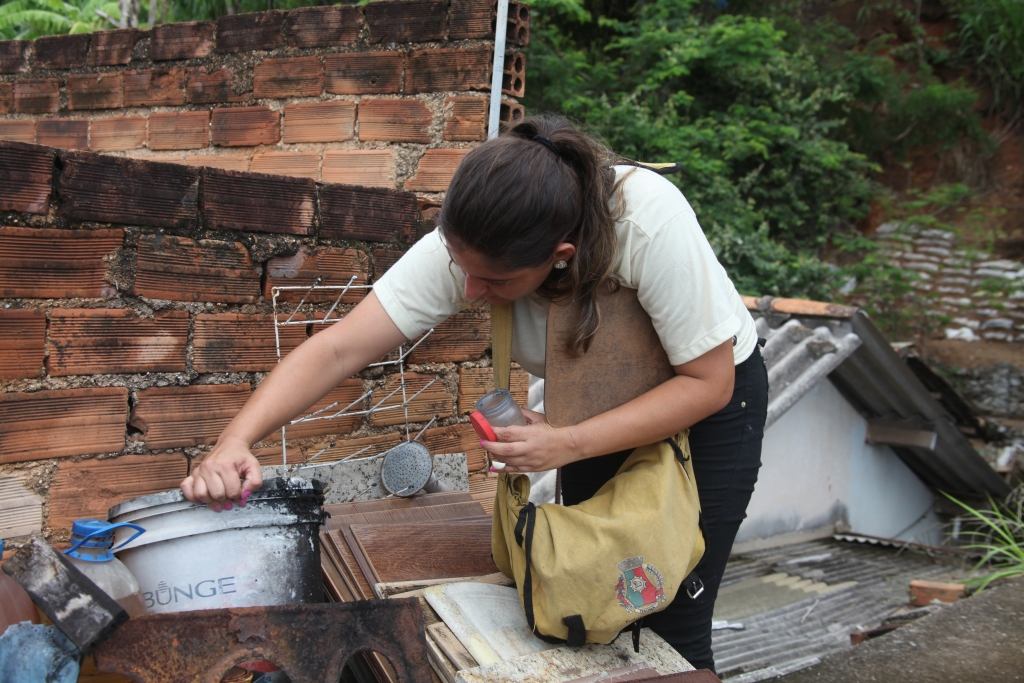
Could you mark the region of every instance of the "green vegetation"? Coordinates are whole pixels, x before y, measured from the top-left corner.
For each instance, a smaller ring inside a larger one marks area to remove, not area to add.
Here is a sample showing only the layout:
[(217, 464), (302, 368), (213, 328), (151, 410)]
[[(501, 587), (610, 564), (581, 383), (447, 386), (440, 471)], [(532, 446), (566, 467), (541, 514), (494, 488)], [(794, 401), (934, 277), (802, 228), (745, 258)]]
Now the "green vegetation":
[(960, 533), (967, 536), (972, 542), (964, 546), (965, 549), (976, 550), (983, 554), (974, 569), (977, 575), (966, 581), (967, 585), (980, 591), (996, 580), (1024, 575), (1024, 488), (1018, 486), (1002, 504), (989, 499), (989, 509), (977, 509), (947, 494), (943, 494), (966, 512), (966, 521), (975, 528)]
[(993, 110), (1006, 112), (1019, 116), (1021, 108), (1024, 104), (1024, 4), (1019, 0), (958, 0), (956, 16), (960, 27), (958, 37), (960, 45), (959, 57), (974, 67), (987, 81), (993, 92)]
[(86, 33), (115, 27), (121, 16), (117, 0), (86, 0), (79, 2), (66, 2), (62, 0), (14, 0), (0, 4), (0, 39), (32, 39), (43, 35), (60, 34)]

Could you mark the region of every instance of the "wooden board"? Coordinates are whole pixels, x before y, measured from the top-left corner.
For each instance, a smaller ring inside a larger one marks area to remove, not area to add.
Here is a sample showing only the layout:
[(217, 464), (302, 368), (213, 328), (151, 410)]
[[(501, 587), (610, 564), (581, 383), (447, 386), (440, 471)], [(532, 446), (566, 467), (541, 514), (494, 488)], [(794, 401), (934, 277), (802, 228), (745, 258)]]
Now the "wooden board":
[(343, 515), (333, 515), (327, 521), (326, 529), (331, 530), (340, 529), (347, 525), (358, 524), (373, 524), (427, 522), (478, 516), (486, 514), (482, 506), (476, 501), (469, 502), (381, 511)]
[(571, 305), (551, 305), (548, 312), (545, 371), (545, 409), (547, 420), (552, 426), (561, 427), (575, 425), (589, 418), (622, 405), (674, 377), (675, 373), (663, 348), (650, 318), (638, 300), (636, 290), (621, 287), (616, 293), (600, 293), (598, 303), (601, 315), (601, 324), (588, 352), (579, 358), (571, 357), (565, 344), (579, 320), (579, 308)]
[(457, 671), (478, 666), (477, 662), (448, 627), (443, 623), (431, 624), (427, 629), (428, 633)]
[(498, 570), (491, 558), (492, 519), (488, 514), (477, 517), (419, 524), (363, 525), (352, 525), (350, 529), (370, 564), (379, 582), (392, 582), (431, 578), (451, 578), (463, 576), (492, 574)]
[(473, 498), (466, 492), (457, 491), (419, 495), (405, 498), (391, 498), (333, 504), (323, 506), (324, 511), (332, 515), (343, 515), (357, 513), (363, 513), (438, 505), (472, 502)]
[(375, 597), (370, 583), (366, 578), (359, 566), (349, 546), (339, 531), (332, 531), (327, 534), (333, 554), (337, 559), (337, 563), (351, 591), (356, 599), (371, 599)]

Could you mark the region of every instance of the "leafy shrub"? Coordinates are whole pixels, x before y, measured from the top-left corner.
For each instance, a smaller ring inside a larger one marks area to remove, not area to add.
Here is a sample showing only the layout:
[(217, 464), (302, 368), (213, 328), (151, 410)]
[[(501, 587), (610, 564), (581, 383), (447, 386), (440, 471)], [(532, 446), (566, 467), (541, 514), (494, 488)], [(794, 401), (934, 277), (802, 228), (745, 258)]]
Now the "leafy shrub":
[(989, 82), (993, 90), (995, 108), (1015, 115), (1024, 104), (1024, 3), (1019, 0), (958, 0), (956, 14), (959, 25), (960, 57), (970, 62)]

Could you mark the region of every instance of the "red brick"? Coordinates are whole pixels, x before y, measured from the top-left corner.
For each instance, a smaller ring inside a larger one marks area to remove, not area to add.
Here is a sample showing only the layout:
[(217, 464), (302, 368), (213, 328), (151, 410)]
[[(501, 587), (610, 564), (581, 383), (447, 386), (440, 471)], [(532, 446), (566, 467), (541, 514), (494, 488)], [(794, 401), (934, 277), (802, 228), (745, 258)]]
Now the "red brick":
[[(0, 187), (4, 188), (0, 196), (0, 210), (44, 214), (49, 211), (49, 202), (52, 189), (52, 176), (54, 169), (54, 151), (44, 147), (13, 141), (0, 141)], [(34, 125), (30, 129), (34, 138)], [(4, 127), (0, 124), (0, 135)]]
[(335, 183), (376, 187), (394, 188), (395, 162), (392, 150), (325, 150), (323, 154), (321, 178), (324, 183)]
[(54, 309), (50, 315), (50, 350), (46, 369), (50, 376), (144, 373), (151, 372), (183, 372), (186, 368), (186, 345), (189, 328), (189, 313), (185, 311), (158, 311), (149, 319), (143, 319), (132, 309)]
[(82, 518), (105, 519), (109, 508), (126, 500), (177, 488), (188, 472), (188, 460), (181, 452), (155, 455), (127, 455), (114, 458), (88, 459), (79, 462), (63, 461), (58, 465), (54, 481), (49, 490), (49, 502), (47, 524), (48, 529), (68, 530), (75, 520)]
[(364, 99), (358, 104), (359, 137), (361, 141), (375, 141), (430, 143), (432, 139), (429, 129), (432, 122), (432, 115), (423, 102), (418, 100), (382, 99)]
[(447, 141), (478, 141), (486, 139), (488, 112), (488, 98), (478, 97), (452, 97), (446, 99), (446, 111), (450, 106), (450, 114), (446, 114), (444, 125), (444, 136)]
[(74, 75), (69, 76), (67, 89), (68, 97), (68, 108), (72, 110), (86, 110), (120, 108), (124, 103), (124, 82), (123, 75), (119, 73), (109, 73), (105, 74), (96, 74)]
[(372, 188), (338, 185), (323, 185), (320, 190), (322, 222), (321, 237), (338, 239), (356, 239), (374, 241), (411, 241), (415, 233), (418, 215), (415, 194), (383, 188)]
[(215, 22), (182, 22), (156, 25), (151, 31), (152, 36), (150, 52), (152, 60), (157, 61), (198, 58), (206, 57), (213, 51), (214, 41)]
[(227, 303), (252, 303), (258, 300), (260, 288), (260, 276), (247, 251), (242, 243), (211, 240), (195, 240), (158, 234), (141, 236), (139, 240), (134, 293), (151, 299)]
[(383, 94), (400, 93), (402, 89), (402, 76), (404, 64), (404, 57), (402, 53), (391, 51), (381, 52), (360, 52), (328, 54), (325, 59), (326, 75), (325, 85), (327, 92), (334, 94)]
[(90, 66), (112, 66), (127, 65), (130, 61), (136, 42), (146, 34), (134, 28), (124, 28), (97, 32), (93, 33), (88, 62)]
[[(218, 372), (271, 371), (277, 364), (273, 315), (251, 315), (231, 313), (219, 314), (201, 314), (196, 316), (194, 336), (193, 369), (199, 373)], [(279, 330), (282, 358), (306, 339), (306, 325), (290, 325)], [(294, 318), (292, 322), (304, 319), (301, 313)], [(281, 315), (279, 319), (284, 322), (289, 316)]]
[(531, 11), (529, 5), (522, 3), (509, 3), (508, 14), (508, 23), (506, 32), (507, 38), (507, 43), (523, 46), (529, 44), (530, 28), (530, 17)]
[(59, 107), (59, 81), (55, 79), (36, 79), (19, 81), (14, 84), (14, 100), (16, 113), (38, 114), (56, 112)]
[(152, 113), (149, 118), (148, 147), (154, 150), (192, 149), (209, 147), (209, 130), (210, 112), (201, 110), (158, 113)]
[(0, 73), (7, 74), (20, 72), (25, 70), (26, 66), (26, 57), (31, 41), (23, 40), (12, 40), (8, 41), (0, 41)]
[(945, 603), (953, 603), (964, 597), (965, 585), (961, 583), (954, 583), (923, 580), (912, 580), (910, 584), (911, 604), (915, 606), (928, 606), (935, 600)]
[(416, 174), (403, 184), (406, 189), (417, 191), (442, 191), (446, 190), (457, 167), (464, 157), (471, 150), (467, 149), (428, 149), (420, 159)]
[[(369, 448), (358, 455), (358, 459), (365, 458), (384, 453), (405, 438), (397, 432), (390, 433), (353, 439), (337, 440), (335, 447), (322, 454), (316, 459), (315, 463), (323, 464), (337, 461), (354, 454), (369, 446)], [(314, 454), (321, 449), (328, 446), (328, 443), (319, 443), (308, 448), (308, 455)]]
[(140, 390), (137, 395), (138, 403), (132, 408), (129, 424), (142, 433), (136, 437), (150, 449), (162, 449), (214, 443), (219, 435), (251, 395), (250, 384), (245, 383), (238, 385), (204, 385), (156, 387)]
[(65, 217), (80, 220), (162, 227), (188, 228), (194, 225), (197, 217), (198, 186), (199, 170), (176, 164), (160, 163), (88, 153), (71, 152), (64, 155), (64, 166), (57, 181), (61, 199), (59, 214)]
[(185, 164), (192, 166), (200, 166), (235, 171), (249, 171), (250, 161), (248, 157), (219, 154), (209, 154), (207, 155), (193, 155), (185, 157)]
[[(2, 140), (32, 144), (36, 142), (35, 120), (0, 120), (0, 140)], [(0, 195), (0, 203), (3, 203), (4, 198)]]
[(364, 7), (364, 15), (369, 32), (368, 39), (369, 43), (421, 42), (443, 40), (447, 15), (447, 3), (442, 0), (400, 0), (368, 3)]
[(0, 423), (5, 426), (0, 432), (0, 463), (4, 463), (72, 456), (120, 452), (124, 447), (125, 426), (128, 404), (128, 390), (121, 387), (43, 391), (26, 393), (0, 393)]
[(467, 467), (470, 472), (485, 470), (488, 465), (486, 453), (480, 445), (480, 438), (469, 423), (464, 423), (442, 427), (438, 427), (426, 430), (421, 440), (428, 448), (432, 454), (449, 453), (465, 453), (467, 457)]
[(13, 83), (0, 83), (0, 114), (11, 114), (14, 110), (14, 92)]
[(271, 50), (284, 46), (283, 26), (286, 13), (278, 9), (264, 12), (234, 15), (223, 15), (217, 19), (216, 47), (219, 52), (230, 52), (264, 50)]
[(525, 80), (526, 76), (525, 57), (522, 53), (516, 53), (514, 54), (506, 55), (503, 73), (502, 92), (513, 97), (521, 98), (525, 96)]
[(316, 200), (316, 183), (311, 179), (297, 178), (205, 169), (204, 174), (203, 213), (207, 228), (307, 235), (312, 234)]
[(181, 68), (166, 70), (130, 71), (126, 73), (124, 84), (124, 101), (126, 107), (179, 106), (185, 104), (184, 81), (185, 70)]
[(34, 42), (34, 64), (38, 67), (45, 69), (66, 69), (86, 66), (91, 35), (87, 33), (80, 34), (54, 35), (37, 38)]
[(513, 102), (502, 102), (499, 107), (499, 120), (504, 123), (515, 125), (525, 117), (525, 107), (521, 104)]
[[(482, 368), (459, 368), (459, 384), (458, 413), (467, 414), (475, 410), (475, 403), (488, 392), (494, 390), (493, 377), (493, 369), (489, 367)], [(513, 366), (511, 370), (510, 381), (510, 389), (514, 399), (520, 406), (525, 408), (528, 404), (529, 382), (529, 375), (521, 367)]]
[[(331, 435), (345, 435), (357, 429), (364, 418), (360, 416), (315, 420), (286, 427), (286, 435), (289, 440), (314, 436)], [(342, 410), (365, 394), (362, 379), (352, 378), (345, 381), (300, 415), (306, 416), (323, 409), (329, 408), (315, 417), (327, 417)], [(363, 410), (365, 401), (349, 410)], [(279, 430), (271, 439), (280, 440)], [(327, 408), (333, 404), (338, 404), (333, 407)], [(316, 462), (321, 462), (319, 457)]]
[(186, 95), (189, 103), (194, 104), (230, 103), (247, 101), (251, 95), (251, 91), (236, 94), (233, 88), (234, 84), (234, 69), (230, 67), (225, 67), (208, 73), (206, 65), (198, 67), (191, 67), (187, 70)]
[(401, 250), (381, 248), (376, 248), (372, 250), (373, 262), (373, 278), (375, 282), (378, 279), (392, 266), (400, 259), (405, 252)]
[[(273, 296), (272, 288), (279, 286), (295, 286), (310, 287), (319, 276), (322, 285), (341, 286), (348, 284), (353, 275), (357, 277), (353, 285), (366, 285), (369, 268), (368, 258), (365, 253), (354, 249), (302, 246), (295, 255), (275, 257), (266, 263), (266, 278), (263, 290), (264, 299), (271, 300)], [(335, 302), (341, 290), (308, 293), (304, 290), (280, 292), (278, 301), (298, 301), (304, 297), (308, 303)], [(364, 289), (352, 289), (343, 298), (343, 303), (356, 303), (366, 294)]]
[(311, 97), (318, 96), (323, 92), (324, 76), (324, 67), (319, 58), (312, 56), (285, 58), (267, 58), (254, 68), (254, 97), (261, 98)]
[(64, 149), (71, 149), (84, 150), (88, 148), (89, 119), (42, 119), (36, 122), (36, 130), (37, 142), (42, 145)]
[(42, 310), (14, 310), (0, 309), (0, 379), (17, 379), (41, 377), (43, 368), (46, 340), (46, 316)]
[(264, 144), (276, 144), (280, 139), (280, 113), (265, 106), (251, 106), (253, 107), (221, 108), (213, 109), (211, 123), (211, 138), (214, 145), (227, 147), (242, 146), (254, 146)]
[[(437, 415), (442, 419), (453, 416), (455, 400), (447, 391), (442, 381), (438, 380), (417, 397), (408, 403), (408, 422), (427, 422)], [(380, 408), (391, 408), (382, 412), (375, 412), (369, 416), (370, 425), (377, 426), (405, 424), (405, 411), (400, 407), (403, 401), (401, 389), (381, 404)], [(436, 376), (406, 372), (406, 398), (410, 399), (427, 385)], [(379, 387), (375, 388), (371, 400), (374, 406), (400, 385), (400, 376), (392, 375), (387, 380), (383, 388)]]
[(470, 90), (490, 90), (493, 49), (486, 47), (463, 49), (453, 48), (431, 49), (416, 51), (409, 56), (407, 65), (406, 92), (410, 94), (433, 92), (460, 92)]
[(315, 180), (319, 180), (319, 152), (315, 151), (296, 152), (286, 151), (270, 152), (254, 154), (249, 170), (254, 173), (272, 174), (311, 178)]
[(330, 101), (326, 102), (310, 102), (287, 105), (284, 110), (284, 126), (281, 140), (286, 143), (319, 142), (335, 142), (353, 139), (356, 114), (356, 106), (354, 102), (344, 101)]
[(361, 26), (361, 12), (359, 7), (353, 6), (299, 7), (289, 11), (285, 23), (285, 32), (289, 46), (302, 48), (329, 47), (354, 44), (358, 40)]
[(460, 362), (480, 359), (490, 346), (490, 325), (488, 309), (469, 309), (455, 314), (437, 326), (434, 330), (411, 354), (409, 362), (414, 363), (441, 362)]
[(449, 39), (454, 40), (477, 39), (493, 39), (495, 19), (496, 14), (492, 0), (452, 0), (449, 13)]
[(139, 148), (146, 144), (147, 136), (147, 118), (143, 116), (130, 116), (95, 119), (91, 122), (90, 135), (90, 149), (94, 151), (120, 151)]
[(105, 281), (108, 257), (123, 245), (123, 230), (58, 230), (11, 227), (0, 227), (0, 296), (7, 298), (92, 298), (112, 296), (117, 290)]

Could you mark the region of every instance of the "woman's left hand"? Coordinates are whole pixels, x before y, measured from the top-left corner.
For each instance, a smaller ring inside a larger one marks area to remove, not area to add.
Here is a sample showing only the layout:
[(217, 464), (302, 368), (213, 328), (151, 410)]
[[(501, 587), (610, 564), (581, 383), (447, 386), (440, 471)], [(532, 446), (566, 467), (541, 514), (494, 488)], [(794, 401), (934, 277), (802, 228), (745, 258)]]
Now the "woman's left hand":
[(494, 429), (498, 442), (482, 441), (481, 445), (491, 456), (493, 460), (505, 463), (507, 472), (532, 472), (545, 471), (561, 467), (582, 458), (577, 445), (573, 427), (556, 428), (548, 424), (544, 414), (524, 409), (522, 411), (528, 422), (528, 426), (514, 426)]

